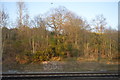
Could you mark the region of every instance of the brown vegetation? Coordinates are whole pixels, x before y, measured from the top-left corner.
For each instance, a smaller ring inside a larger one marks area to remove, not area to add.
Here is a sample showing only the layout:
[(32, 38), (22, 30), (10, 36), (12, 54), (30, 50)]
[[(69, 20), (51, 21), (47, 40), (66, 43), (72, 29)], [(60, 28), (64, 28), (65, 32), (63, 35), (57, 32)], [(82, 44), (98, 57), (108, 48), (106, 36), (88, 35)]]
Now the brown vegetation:
[[(112, 60), (113, 58), (117, 58), (118, 50), (118, 31), (110, 28), (106, 28), (107, 24), (106, 25), (106, 20), (103, 15), (96, 16), (96, 17), (93, 21), (93, 25), (88, 24), (87, 21), (76, 15), (64, 7), (61, 7), (55, 8), (47, 13), (46, 16), (42, 16), (38, 15), (32, 19), (28, 18), (30, 17), (28, 13), (27, 14), (27, 9), (24, 9), (26, 4), (18, 2), (20, 3), (17, 3), (18, 7), (18, 15), (17, 26), (14, 28), (6, 28), (10, 25), (7, 25), (8, 16), (9, 16), (7, 12), (3, 11), (0, 11), (1, 17), (2, 38), (3, 48), (3, 61), (5, 61), (6, 57), (14, 57), (17, 63), (21, 64), (32, 63), (39, 63), (47, 61), (61, 61), (66, 58), (78, 58), (79, 61), (99, 61), (104, 58), (106, 58)], [(110, 64), (110, 62), (107, 63)]]

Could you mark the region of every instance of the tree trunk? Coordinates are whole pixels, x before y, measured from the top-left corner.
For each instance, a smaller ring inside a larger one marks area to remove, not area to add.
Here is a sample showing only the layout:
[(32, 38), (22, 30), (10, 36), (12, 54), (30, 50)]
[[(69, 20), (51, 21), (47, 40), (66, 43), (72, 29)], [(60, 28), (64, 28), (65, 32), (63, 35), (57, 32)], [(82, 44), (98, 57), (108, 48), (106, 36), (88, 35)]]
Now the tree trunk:
[(35, 46), (34, 37), (32, 40), (32, 52), (34, 55), (35, 51)]
[[(0, 64), (2, 61), (2, 55), (3, 51), (2, 40), (2, 27), (0, 27)], [(2, 69), (1, 68), (1, 70), (2, 70)]]

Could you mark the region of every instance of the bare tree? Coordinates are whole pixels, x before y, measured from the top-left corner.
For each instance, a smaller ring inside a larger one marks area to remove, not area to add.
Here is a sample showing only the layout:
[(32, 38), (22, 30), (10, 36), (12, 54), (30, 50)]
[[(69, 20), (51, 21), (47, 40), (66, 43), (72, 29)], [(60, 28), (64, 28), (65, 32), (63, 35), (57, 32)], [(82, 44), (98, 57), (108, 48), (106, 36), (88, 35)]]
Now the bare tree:
[(103, 33), (107, 23), (106, 24), (106, 20), (103, 15), (98, 15), (98, 17), (97, 15), (95, 19), (93, 19), (93, 23), (94, 29), (95, 29), (97, 33)]
[(8, 17), (9, 19), (8, 13), (5, 12), (4, 7), (0, 12), (0, 27), (7, 27), (8, 21)]
[(103, 34), (107, 23), (106, 24), (106, 20), (103, 15), (100, 15), (96, 16), (96, 17), (93, 21), (93, 26), (96, 28), (94, 28), (96, 32), (97, 36), (98, 35), (97, 48), (96, 48), (98, 55), (98, 62), (100, 60), (102, 53), (104, 50), (103, 46), (104, 46), (105, 43), (104, 42)]
[[(25, 3), (21, 1), (22, 2), (17, 2), (17, 6), (18, 12), (17, 11), (18, 17), (18, 25), (20, 28), (23, 24), (23, 21), (24, 13), (26, 9)], [(26, 17), (27, 17), (27, 16), (26, 15)]]
[(8, 23), (8, 21), (9, 17), (7, 11), (6, 13), (3, 7), (2, 10), (0, 12), (0, 28), (1, 34), (0, 34), (2, 39), (2, 37), (4, 38), (1, 40), (3, 40), (3, 44), (2, 44), (4, 47), (4, 41), (7, 39), (4, 37), (8, 36), (9, 38), (9, 34), (7, 34), (3, 36), (2, 36), (2, 32), (3, 32), (2, 29), (3, 27), (7, 27)]

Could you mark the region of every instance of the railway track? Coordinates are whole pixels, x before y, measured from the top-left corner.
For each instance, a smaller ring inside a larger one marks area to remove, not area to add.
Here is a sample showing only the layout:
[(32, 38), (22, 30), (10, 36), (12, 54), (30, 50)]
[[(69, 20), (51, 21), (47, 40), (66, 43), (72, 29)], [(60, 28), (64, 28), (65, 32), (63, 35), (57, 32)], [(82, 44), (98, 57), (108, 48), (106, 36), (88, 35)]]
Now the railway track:
[(60, 72), (59, 73), (57, 72), (52, 73), (54, 72), (48, 72), (38, 73), (34, 73), (30, 72), (32, 73), (4, 73), (3, 72), (2, 77), (7, 78), (13, 77), (13, 78), (17, 77), (21, 78), (19, 77), (27, 77), (25, 78), (30, 77), (35, 77), (33, 78), (38, 77), (119, 77), (119, 76), (118, 72)]

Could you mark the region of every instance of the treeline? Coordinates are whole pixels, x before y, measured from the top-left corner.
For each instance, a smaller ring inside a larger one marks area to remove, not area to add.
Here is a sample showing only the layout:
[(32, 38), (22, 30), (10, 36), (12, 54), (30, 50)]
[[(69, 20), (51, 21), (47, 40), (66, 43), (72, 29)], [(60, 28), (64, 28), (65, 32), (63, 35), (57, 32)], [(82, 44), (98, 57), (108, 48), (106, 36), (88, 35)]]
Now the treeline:
[(104, 15), (99, 15), (93, 20), (92, 25), (87, 23), (87, 21), (78, 16), (64, 7), (60, 7), (52, 9), (44, 15), (39, 15), (34, 17), (34, 19), (30, 19), (27, 8), (25, 8), (25, 3), (23, 2), (18, 2), (17, 5), (18, 9), (17, 14), (18, 12), (18, 18), (17, 16), (16, 25), (18, 26), (12, 26), (12, 28), (7, 28), (11, 25), (6, 24), (11, 22), (8, 22), (9, 17), (8, 13), (3, 10), (0, 12), (1, 20), (0, 25), (1, 23), (2, 30), (2, 34), (3, 54), (3, 63), (5, 63), (16, 62), (21, 64), (28, 63), (38, 63), (43, 61), (58, 60), (63, 60), (67, 58), (77, 58), (75, 59), (83, 58), (87, 58), (96, 59), (100, 62), (101, 58), (110, 59), (117, 58), (118, 56), (118, 31), (114, 29), (108, 28), (106, 28), (107, 24), (106, 23), (106, 19), (102, 16)]

